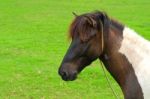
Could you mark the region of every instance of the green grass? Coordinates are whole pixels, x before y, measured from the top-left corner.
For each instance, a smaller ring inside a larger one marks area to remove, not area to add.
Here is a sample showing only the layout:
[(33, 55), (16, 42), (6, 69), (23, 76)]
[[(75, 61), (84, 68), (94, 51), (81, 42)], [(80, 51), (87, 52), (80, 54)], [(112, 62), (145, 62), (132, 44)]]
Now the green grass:
[[(74, 16), (72, 14), (73, 11), (79, 14), (95, 10), (105, 10), (109, 15), (127, 25), (135, 30), (143, 36), (148, 39), (150, 39), (150, 34), (148, 33), (150, 30), (150, 10), (150, 0), (93, 0), (89, 1), (85, 0), (35, 0), (0, 0), (0, 99), (115, 99), (109, 87), (105, 78), (101, 67), (98, 61), (95, 62), (81, 73), (76, 81), (72, 82), (66, 82), (62, 81), (57, 73), (58, 68), (63, 57), (69, 45), (69, 42), (66, 35), (68, 30), (69, 25)], [(113, 87), (120, 97), (122, 97), (122, 93), (120, 89), (114, 80), (113, 80), (109, 74), (109, 78), (111, 79)]]

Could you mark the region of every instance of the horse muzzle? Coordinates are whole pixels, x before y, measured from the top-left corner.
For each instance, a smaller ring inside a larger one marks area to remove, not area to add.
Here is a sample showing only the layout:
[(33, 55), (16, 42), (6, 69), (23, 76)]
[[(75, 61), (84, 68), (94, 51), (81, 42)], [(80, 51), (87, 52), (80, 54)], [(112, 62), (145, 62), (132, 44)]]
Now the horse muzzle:
[(72, 81), (76, 79), (77, 77), (77, 71), (75, 70), (71, 70), (63, 68), (63, 65), (61, 68), (60, 67), (58, 72), (62, 79), (66, 81)]

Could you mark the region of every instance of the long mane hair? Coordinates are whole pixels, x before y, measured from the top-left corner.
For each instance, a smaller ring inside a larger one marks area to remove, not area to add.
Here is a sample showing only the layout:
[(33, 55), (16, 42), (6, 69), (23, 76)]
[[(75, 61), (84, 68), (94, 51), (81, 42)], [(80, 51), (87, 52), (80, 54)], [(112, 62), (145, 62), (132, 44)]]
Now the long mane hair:
[(107, 15), (106, 13), (98, 11), (94, 11), (96, 12), (88, 13), (78, 16), (76, 15), (74, 20), (72, 22), (69, 29), (69, 36), (72, 40), (75, 36), (78, 36), (81, 40), (82, 41), (86, 41), (91, 37), (95, 35), (94, 32), (95, 29), (99, 31), (101, 31), (103, 27), (104, 28), (105, 28), (107, 23), (105, 22), (108, 22), (110, 20)]

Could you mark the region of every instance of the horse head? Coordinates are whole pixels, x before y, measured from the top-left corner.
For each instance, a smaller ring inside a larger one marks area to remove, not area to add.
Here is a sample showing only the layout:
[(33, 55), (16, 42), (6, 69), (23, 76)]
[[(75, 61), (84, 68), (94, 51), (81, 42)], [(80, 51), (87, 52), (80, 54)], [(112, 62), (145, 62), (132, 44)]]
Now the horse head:
[(90, 13), (84, 14), (79, 16), (75, 14), (75, 18), (70, 26), (70, 29), (69, 34), (72, 40), (72, 41), (68, 50), (63, 60), (59, 69), (59, 74), (61, 75), (62, 79), (67, 81), (76, 79), (78, 73), (79, 73), (87, 66), (102, 55), (104, 47), (103, 41), (104, 37), (103, 38), (104, 29), (106, 25), (106, 20), (108, 20), (108, 18), (106, 14), (102, 12), (93, 12), (95, 13)]

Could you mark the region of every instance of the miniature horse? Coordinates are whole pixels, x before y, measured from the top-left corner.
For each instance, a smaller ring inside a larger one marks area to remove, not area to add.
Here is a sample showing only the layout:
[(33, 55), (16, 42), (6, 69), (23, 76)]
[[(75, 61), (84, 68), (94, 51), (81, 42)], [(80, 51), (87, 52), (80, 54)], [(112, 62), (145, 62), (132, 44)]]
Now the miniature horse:
[(72, 40), (71, 44), (63, 60), (59, 69), (59, 74), (61, 75), (62, 79), (66, 81), (70, 80), (74, 80), (77, 78), (77, 74), (81, 72), (85, 67), (91, 64), (94, 60), (99, 59), (103, 62), (106, 68), (111, 74), (120, 86), (123, 92), (124, 96), (125, 99), (149, 99), (150, 97), (150, 42), (146, 40), (140, 36), (135, 32), (129, 28), (108, 17), (104, 12), (97, 11), (95, 12), (83, 14), (79, 16), (76, 16), (74, 20), (70, 26), (70, 30), (69, 33)]

